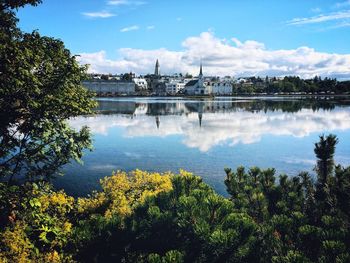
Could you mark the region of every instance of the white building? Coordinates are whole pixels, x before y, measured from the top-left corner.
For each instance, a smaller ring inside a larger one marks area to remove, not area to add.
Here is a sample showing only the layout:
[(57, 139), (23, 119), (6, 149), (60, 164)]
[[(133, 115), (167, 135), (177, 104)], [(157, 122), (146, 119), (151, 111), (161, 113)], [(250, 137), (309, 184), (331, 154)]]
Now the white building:
[(233, 88), (231, 83), (226, 81), (222, 81), (218, 82), (214, 82), (210, 83), (211, 89), (212, 94), (215, 95), (232, 95)]
[(166, 93), (170, 95), (174, 95), (178, 93), (185, 88), (185, 82), (175, 81), (174, 80), (167, 83), (166, 84)]
[(142, 78), (133, 78), (133, 82), (135, 83), (137, 91), (138, 90), (146, 90), (148, 89), (148, 85), (146, 79)]
[(198, 78), (199, 79), (192, 80), (185, 84), (184, 93), (188, 95), (210, 95), (211, 93), (211, 87), (208, 85), (204, 83), (204, 80), (202, 72), (202, 63), (200, 66), (200, 72)]
[(105, 95), (131, 95), (135, 94), (135, 83), (133, 82), (120, 81), (104, 80), (94, 80), (90, 81), (84, 81), (82, 82), (83, 86), (87, 88), (89, 90), (98, 93), (96, 94), (102, 96)]

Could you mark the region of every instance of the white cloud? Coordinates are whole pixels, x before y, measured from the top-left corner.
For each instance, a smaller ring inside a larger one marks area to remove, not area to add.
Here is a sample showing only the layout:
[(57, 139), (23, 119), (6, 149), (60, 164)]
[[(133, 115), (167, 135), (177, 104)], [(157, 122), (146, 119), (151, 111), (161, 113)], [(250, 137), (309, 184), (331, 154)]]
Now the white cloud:
[(336, 9), (337, 8), (341, 8), (345, 7), (350, 6), (350, 0), (346, 0), (348, 1), (339, 2), (335, 4)]
[(295, 18), (287, 22), (288, 25), (300, 25), (309, 24), (320, 23), (325, 22), (338, 20), (345, 19), (349, 19), (350, 17), (350, 10), (344, 10), (346, 11), (341, 11), (328, 14), (321, 14), (316, 16), (304, 18)]
[(323, 10), (321, 8), (317, 7), (314, 8), (313, 9), (312, 7), (311, 12), (315, 13), (319, 13)]
[(121, 29), (120, 32), (125, 32), (134, 31), (139, 29), (139, 26), (135, 25), (127, 27)]
[(117, 15), (106, 11), (102, 11), (100, 12), (84, 12), (81, 14), (87, 17), (94, 18), (107, 18), (112, 17)]
[(111, 0), (107, 2), (107, 4), (116, 6), (127, 5), (142, 5), (147, 3), (143, 1), (137, 1), (121, 0)]
[(197, 36), (187, 38), (182, 43), (183, 49), (179, 51), (174, 51), (163, 48), (159, 49), (150, 50), (127, 48), (122, 48), (118, 50), (120, 59), (112, 60), (108, 59), (105, 51), (101, 51), (94, 53), (82, 53), (79, 59), (82, 64), (90, 64), (90, 72), (105, 73), (122, 73), (131, 71), (141, 74), (153, 73), (155, 60), (158, 58), (160, 63), (162, 73), (166, 74), (170, 74), (178, 72), (186, 73), (186, 72), (197, 75), (200, 61), (202, 60), (204, 73), (206, 75), (220, 75), (249, 76), (253, 75), (266, 76), (275, 76), (298, 75), (304, 78), (309, 78), (316, 75), (343, 78), (350, 78), (350, 54), (341, 54), (318, 52), (312, 48), (308, 47), (300, 47), (295, 49), (283, 50), (270, 50), (266, 48), (264, 44), (256, 41), (250, 40), (243, 42), (235, 38), (228, 40), (217, 39), (212, 32), (205, 32)]
[(316, 163), (317, 162), (313, 159), (302, 159), (294, 157), (285, 157), (280, 159), (286, 163), (291, 164), (311, 165), (315, 165)]
[(342, 22), (336, 24), (336, 25), (329, 27), (329, 29), (334, 29), (339, 28), (350, 27), (350, 21), (344, 21)]
[(129, 3), (129, 1), (125, 0), (112, 0), (107, 2), (109, 3), (107, 4), (112, 5), (125, 5)]
[(153, 25), (149, 25), (151, 26), (147, 26), (147, 30), (151, 30), (155, 29), (155, 26)]

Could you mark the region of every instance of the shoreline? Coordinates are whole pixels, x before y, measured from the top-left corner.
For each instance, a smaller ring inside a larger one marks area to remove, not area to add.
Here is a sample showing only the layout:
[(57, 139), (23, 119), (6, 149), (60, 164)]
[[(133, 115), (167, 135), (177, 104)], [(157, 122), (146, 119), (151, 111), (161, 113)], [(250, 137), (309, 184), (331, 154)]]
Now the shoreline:
[(100, 96), (98, 95), (94, 98), (166, 98), (197, 99), (205, 99), (228, 98), (282, 98), (308, 98), (312, 99), (319, 98), (350, 98), (350, 94), (235, 94), (233, 95), (223, 95), (211, 96), (207, 95), (201, 96), (190, 96), (178, 95), (174, 96), (168, 95), (161, 96), (147, 95), (110, 95)]

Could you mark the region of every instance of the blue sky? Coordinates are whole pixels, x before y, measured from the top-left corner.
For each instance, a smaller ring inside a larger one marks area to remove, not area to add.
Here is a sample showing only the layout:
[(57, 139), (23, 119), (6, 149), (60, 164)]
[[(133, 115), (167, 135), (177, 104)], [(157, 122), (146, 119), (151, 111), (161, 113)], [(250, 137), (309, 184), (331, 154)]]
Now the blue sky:
[[(44, 0), (42, 4), (36, 7), (26, 7), (18, 11), (21, 28), (26, 31), (37, 29), (43, 34), (62, 39), (70, 50), (75, 54), (82, 54), (81, 62), (91, 64), (90, 71), (118, 73), (130, 70), (140, 73), (151, 71), (155, 60), (155, 56), (159, 56), (163, 73), (180, 72), (193, 72), (197, 70), (199, 60), (203, 60), (203, 65), (208, 67), (208, 74), (251, 75), (260, 75), (267, 74), (282, 75), (295, 74), (307, 77), (315, 74), (348, 78), (350, 69), (350, 0), (326, 0), (287, 0), (250, 0), (192, 1), (128, 0), (58, 0)], [(307, 66), (303, 60), (302, 65), (298, 64), (304, 53), (309, 58)], [(284, 62), (283, 66), (279, 61), (290, 60), (289, 56), (294, 56), (299, 59)], [(266, 58), (271, 56), (271, 60), (262, 59), (262, 52)], [(201, 50), (201, 54), (196, 54), (196, 49)], [(228, 65), (230, 60), (236, 65)], [(247, 55), (246, 63), (242, 62)], [(310, 66), (315, 68), (306, 71)], [(279, 50), (285, 51), (283, 55)]]

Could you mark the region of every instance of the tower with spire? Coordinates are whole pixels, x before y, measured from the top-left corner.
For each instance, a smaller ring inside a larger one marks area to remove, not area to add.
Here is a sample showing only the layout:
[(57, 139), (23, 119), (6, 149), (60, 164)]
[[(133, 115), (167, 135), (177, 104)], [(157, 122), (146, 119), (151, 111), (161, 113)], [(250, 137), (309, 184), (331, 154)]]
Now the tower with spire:
[(204, 83), (203, 74), (202, 66), (202, 62), (200, 62), (200, 69), (198, 77), (198, 84), (199, 88), (203, 88), (204, 86), (203, 87)]
[(155, 71), (154, 75), (157, 76), (161, 75), (160, 74), (160, 68), (158, 58), (156, 61), (155, 67)]
[(198, 77), (200, 79), (204, 78), (203, 77), (202, 68), (202, 61), (200, 64), (200, 71)]

